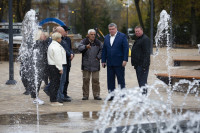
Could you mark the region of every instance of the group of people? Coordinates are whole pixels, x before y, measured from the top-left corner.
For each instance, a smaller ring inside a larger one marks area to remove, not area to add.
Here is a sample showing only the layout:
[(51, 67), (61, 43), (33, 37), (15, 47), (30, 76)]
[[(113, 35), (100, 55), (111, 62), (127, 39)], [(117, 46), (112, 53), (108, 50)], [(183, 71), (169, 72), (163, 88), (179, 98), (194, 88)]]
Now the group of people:
[(23, 94), (28, 95), (30, 94), (33, 99), (33, 103), (44, 104), (44, 102), (38, 98), (36, 98), (39, 93), (42, 81), (44, 81), (46, 86), (43, 91), (50, 97), (50, 99), (52, 106), (57, 105), (62, 105), (63, 102), (70, 102), (72, 98), (67, 95), (67, 90), (69, 82), (69, 74), (71, 66), (71, 60), (73, 59), (74, 55), (72, 51), (70, 38), (67, 36), (69, 28), (66, 26), (59, 26), (54, 29), (52, 34), (50, 37), (40, 30), (37, 30), (37, 32), (33, 39), (29, 36), (28, 40), (24, 40), (25, 45), (22, 44), (20, 48), (20, 53), (19, 60), (21, 64), (20, 69), (20, 73), (23, 84), (26, 90)]
[[(94, 100), (103, 100), (100, 96), (100, 87), (99, 78), (100, 64), (102, 63), (103, 68), (107, 67), (107, 84), (109, 94), (115, 90), (115, 77), (117, 77), (118, 84), (120, 85), (121, 89), (125, 88), (125, 67), (128, 61), (128, 57), (129, 47), (126, 35), (118, 31), (116, 23), (112, 23), (108, 25), (108, 29), (110, 34), (106, 35), (103, 44), (99, 40), (95, 38), (97, 32), (93, 29), (89, 29), (87, 37), (82, 40), (79, 45), (78, 49), (82, 55), (82, 62), (81, 67), (82, 71), (83, 87), (82, 85), (83, 96), (82, 100), (89, 100), (89, 92), (90, 78), (92, 81), (92, 88)], [(44, 91), (50, 97), (50, 101), (52, 106), (63, 105), (63, 102), (69, 102), (73, 99), (67, 95), (67, 91), (69, 82), (69, 74), (71, 66), (71, 62), (74, 58), (74, 54), (72, 50), (70, 38), (67, 36), (69, 28), (66, 26), (59, 26), (54, 29), (52, 36), (48, 38), (40, 38), (43, 46), (46, 46), (46, 51), (45, 48), (43, 54), (46, 64), (43, 70), (44, 71), (43, 77), (40, 80), (37, 91), (39, 91), (40, 86), (42, 80), (46, 81)], [(131, 53), (131, 62), (134, 67), (136, 71), (139, 87), (143, 88), (142, 89), (142, 94), (145, 95), (147, 94), (147, 89), (145, 86), (147, 83), (147, 79), (149, 70), (150, 60), (150, 40), (143, 32), (142, 27), (138, 26), (135, 29), (135, 35), (137, 36), (137, 40), (134, 42)], [(33, 87), (31, 92), (30, 88), (26, 89), (31, 93), (32, 98), (35, 98), (36, 89)], [(38, 98), (32, 103), (44, 104), (44, 102)], [(114, 94), (109, 100), (113, 100)], [(48, 83), (48, 76), (50, 81)], [(22, 77), (22, 83), (23, 81), (23, 75)], [(24, 83), (25, 88), (27, 88), (25, 85)]]
[[(106, 35), (105, 38), (103, 47), (102, 52), (102, 67), (108, 66), (107, 67), (107, 84), (109, 93), (113, 92), (115, 89), (115, 77), (117, 77), (118, 84), (120, 85), (121, 89), (125, 88), (125, 67), (128, 61), (128, 57), (129, 47), (126, 35), (122, 33), (117, 30), (117, 25), (113, 23), (112, 23), (108, 25), (109, 33), (111, 34)], [(143, 28), (140, 26), (136, 26), (135, 29), (135, 34), (137, 38), (134, 43), (132, 47), (131, 54), (131, 63), (134, 68), (136, 71), (137, 78), (139, 86), (141, 89), (143, 95), (147, 95), (147, 89), (146, 87), (149, 69), (150, 61), (150, 40), (143, 32)], [(109, 102), (113, 100), (114, 96), (110, 96)]]

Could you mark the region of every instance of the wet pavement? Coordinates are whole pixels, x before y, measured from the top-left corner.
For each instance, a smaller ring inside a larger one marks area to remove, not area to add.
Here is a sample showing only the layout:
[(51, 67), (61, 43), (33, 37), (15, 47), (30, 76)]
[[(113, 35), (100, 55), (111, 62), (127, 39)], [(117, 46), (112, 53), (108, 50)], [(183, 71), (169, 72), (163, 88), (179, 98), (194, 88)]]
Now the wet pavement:
[(39, 122), (37, 119), (37, 114), (8, 114), (0, 115), (0, 127), (1, 131), (0, 132), (7, 132), (11, 133), (12, 132), (26, 132), (30, 133), (39, 132), (43, 133), (44, 132), (50, 132), (63, 133), (61, 132), (77, 133), (83, 131), (92, 130), (91, 126), (92, 127), (96, 126), (95, 125), (94, 121), (98, 118), (97, 116), (97, 112), (61, 112), (63, 113), (44, 114), (39, 116)]
[[(66, 133), (77, 133), (94, 129), (95, 121), (98, 117), (97, 112), (101, 110), (101, 106), (103, 105), (105, 100), (108, 93), (107, 88), (107, 78), (106, 69), (101, 68), (100, 75), (101, 97), (104, 99), (101, 101), (94, 100), (90, 86), (90, 96), (88, 101), (82, 101), (82, 83), (81, 60), (81, 54), (76, 54), (71, 67), (69, 88), (68, 95), (72, 97), (72, 102), (67, 102), (62, 106), (57, 107), (53, 107), (50, 105), (49, 98), (43, 91), (43, 89), (40, 90), (39, 95), (40, 99), (44, 100), (45, 104), (44, 105), (40, 105), (37, 112), (37, 106), (32, 103), (32, 99), (28, 96), (22, 94), (25, 90), (20, 80), (19, 71), (19, 63), (14, 63), (14, 78), (18, 83), (15, 85), (7, 85), (5, 84), (9, 77), (9, 63), (1, 61), (0, 64), (0, 133), (7, 133), (22, 132), (33, 133), (37, 132)], [(157, 81), (159, 81), (154, 74), (156, 72), (166, 72), (167, 70), (166, 64), (165, 62), (167, 58), (166, 53), (166, 49), (160, 49), (160, 55), (154, 58), (151, 58), (151, 65), (148, 80), (148, 85), (153, 85)], [(173, 108), (179, 107), (183, 105), (183, 100), (185, 100), (184, 104), (183, 109), (196, 110), (200, 109), (199, 105), (199, 101), (194, 94), (189, 94), (186, 99), (184, 99), (185, 93), (179, 92), (174, 92), (172, 98), (174, 102), (173, 104)], [(130, 89), (138, 86), (135, 71), (130, 62), (130, 56), (129, 61), (126, 67), (125, 75), (126, 83), (126, 88)], [(184, 55), (192, 56), (198, 54), (198, 49), (173, 49), (169, 52), (173, 55), (179, 56)], [(167, 94), (165, 89), (162, 85), (159, 92), (163, 99), (167, 102)], [(149, 98), (155, 100), (160, 100), (156, 93), (152, 91)], [(39, 114), (39, 121), (37, 121), (37, 113)], [(43, 83), (41, 88), (45, 87)]]

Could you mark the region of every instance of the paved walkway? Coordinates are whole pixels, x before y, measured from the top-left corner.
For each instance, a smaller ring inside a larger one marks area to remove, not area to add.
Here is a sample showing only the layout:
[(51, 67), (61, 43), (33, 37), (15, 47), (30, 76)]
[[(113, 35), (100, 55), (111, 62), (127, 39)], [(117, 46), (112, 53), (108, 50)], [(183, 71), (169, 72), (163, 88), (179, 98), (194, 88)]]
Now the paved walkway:
[[(81, 54), (76, 54), (74, 59), (72, 62), (72, 66), (70, 74), (69, 95), (73, 98), (72, 102), (64, 103), (64, 106), (58, 107), (53, 107), (50, 105), (49, 98), (43, 91), (41, 88), (39, 95), (40, 99), (44, 100), (45, 104), (40, 106), (39, 105), (39, 110), (40, 114), (46, 114), (60, 112), (77, 112), (98, 111), (101, 109), (101, 105), (103, 105), (103, 100), (99, 101), (93, 100), (92, 92), (90, 87), (90, 96), (88, 101), (82, 101), (82, 83), (81, 60)], [(23, 95), (24, 88), (20, 80), (19, 71), (19, 64), (14, 62), (14, 77), (17, 82), (17, 85), (7, 85), (5, 84), (8, 79), (9, 75), (9, 66), (8, 62), (1, 62), (0, 65), (0, 115), (5, 114), (16, 114), (25, 113), (36, 114), (36, 106), (32, 103), (32, 99), (28, 96)], [(148, 80), (148, 84), (151, 85), (155, 83), (155, 81), (159, 81), (154, 74), (156, 72), (166, 72), (167, 70), (166, 64), (165, 62), (167, 58), (166, 53), (166, 49), (164, 48), (160, 50), (159, 56), (153, 57), (152, 55), (150, 71)], [(138, 86), (135, 72), (134, 68), (130, 65), (130, 57), (126, 69), (125, 73), (126, 79), (126, 87), (131, 89)], [(108, 94), (107, 89), (107, 78), (106, 69), (101, 68), (100, 75), (101, 96), (104, 100)], [(181, 56), (182, 55), (189, 56), (198, 55), (198, 49), (173, 49), (169, 52), (173, 55), (177, 55)], [(193, 93), (187, 96), (186, 102), (185, 109), (200, 109), (198, 100), (194, 97)], [(184, 98), (184, 93), (178, 92), (174, 92), (172, 98), (174, 102), (173, 106), (175, 107), (181, 105)], [(165, 100), (167, 99), (167, 95), (165, 87), (161, 86), (159, 90), (160, 93)], [(157, 99), (159, 100), (156, 94), (152, 92), (149, 98), (153, 99)], [(41, 85), (44, 86), (44, 84)]]

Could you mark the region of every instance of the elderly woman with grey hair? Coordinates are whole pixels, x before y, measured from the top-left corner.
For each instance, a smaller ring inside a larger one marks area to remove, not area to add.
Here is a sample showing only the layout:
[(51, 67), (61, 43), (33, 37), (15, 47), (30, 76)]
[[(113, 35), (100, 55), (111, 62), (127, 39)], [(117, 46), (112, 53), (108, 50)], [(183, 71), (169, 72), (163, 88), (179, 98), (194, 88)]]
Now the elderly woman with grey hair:
[(50, 101), (52, 106), (58, 106), (63, 105), (62, 103), (58, 102), (57, 94), (59, 89), (61, 75), (63, 72), (63, 64), (66, 64), (66, 53), (64, 49), (60, 44), (61, 43), (61, 39), (62, 35), (60, 33), (56, 32), (52, 34), (52, 41), (49, 47), (48, 48), (47, 55), (49, 67), (49, 74), (50, 82), (51, 82), (49, 87), (50, 95)]

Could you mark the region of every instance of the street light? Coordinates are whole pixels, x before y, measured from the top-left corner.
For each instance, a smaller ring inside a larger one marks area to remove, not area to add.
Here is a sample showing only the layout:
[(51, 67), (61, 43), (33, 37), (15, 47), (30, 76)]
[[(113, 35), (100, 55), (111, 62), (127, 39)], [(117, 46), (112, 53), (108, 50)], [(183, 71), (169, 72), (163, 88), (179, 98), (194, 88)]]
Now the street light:
[(13, 18), (12, 14), (13, 16), (12, 4), (12, 0), (9, 0), (9, 7), (8, 5), (9, 9), (9, 80), (5, 83), (8, 85), (12, 85), (16, 84), (16, 81), (14, 79), (14, 72), (13, 57)]
[(150, 52), (152, 55), (153, 53), (153, 22), (154, 24), (153, 19), (153, 15), (154, 17), (153, 12), (153, 10), (154, 6), (153, 8), (154, 0), (151, 0), (151, 19), (150, 26), (151, 24), (150, 28), (151, 26), (150, 31), (150, 36), (151, 40), (150, 38), (151, 42), (151, 43), (150, 47), (151, 45)]
[(74, 28), (74, 32), (76, 35), (76, 14), (77, 10), (76, 9), (71, 12), (71, 13), (75, 15), (75, 21)]
[(127, 23), (127, 37), (129, 40), (128, 33), (129, 35), (128, 26), (128, 13), (129, 1), (127, 3), (123, 3), (123, 6), (126, 7), (127, 7), (127, 21), (126, 19)]

